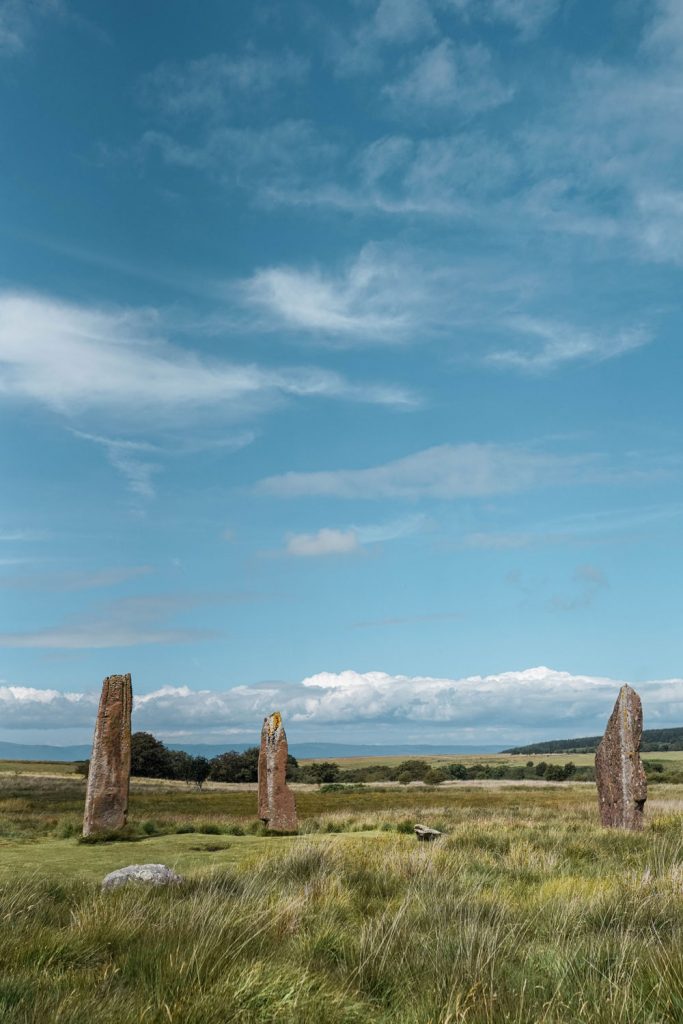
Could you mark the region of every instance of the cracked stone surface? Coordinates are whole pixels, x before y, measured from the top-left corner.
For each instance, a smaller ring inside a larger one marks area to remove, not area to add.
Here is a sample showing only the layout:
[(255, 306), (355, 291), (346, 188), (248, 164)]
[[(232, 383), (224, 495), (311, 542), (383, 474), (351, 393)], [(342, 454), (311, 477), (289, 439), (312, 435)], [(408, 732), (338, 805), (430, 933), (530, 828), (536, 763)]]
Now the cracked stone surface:
[(131, 865), (114, 871), (105, 876), (101, 884), (102, 890), (109, 890), (118, 888), (131, 882), (157, 886), (182, 883), (184, 879), (164, 864), (143, 864), (141, 865)]
[(621, 689), (606, 728), (604, 736), (597, 749), (595, 763), (600, 815), (603, 826), (639, 830), (643, 828), (644, 806), (647, 796), (647, 785), (644, 771), (639, 754), (643, 724), (642, 705), (638, 693), (628, 685), (624, 685)]
[(258, 769), (258, 815), (271, 831), (286, 832), (293, 832), (297, 830), (298, 824), (294, 795), (286, 783), (286, 774), (288, 750), (287, 740), (280, 713), (275, 712), (265, 718), (262, 730)]
[(132, 691), (131, 675), (108, 676), (103, 683), (96, 724), (87, 785), (83, 830), (84, 836), (121, 829), (127, 822), (131, 753), (131, 725)]

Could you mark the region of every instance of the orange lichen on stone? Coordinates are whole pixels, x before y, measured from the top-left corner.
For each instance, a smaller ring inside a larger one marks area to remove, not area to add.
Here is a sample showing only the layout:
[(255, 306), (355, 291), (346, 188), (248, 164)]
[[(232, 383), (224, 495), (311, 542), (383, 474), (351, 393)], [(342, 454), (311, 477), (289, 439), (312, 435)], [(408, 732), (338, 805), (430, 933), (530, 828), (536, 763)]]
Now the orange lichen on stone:
[(297, 830), (298, 824), (294, 795), (286, 783), (286, 776), (288, 752), (287, 740), (280, 712), (275, 712), (264, 719), (258, 765), (258, 815), (270, 831), (293, 832)]

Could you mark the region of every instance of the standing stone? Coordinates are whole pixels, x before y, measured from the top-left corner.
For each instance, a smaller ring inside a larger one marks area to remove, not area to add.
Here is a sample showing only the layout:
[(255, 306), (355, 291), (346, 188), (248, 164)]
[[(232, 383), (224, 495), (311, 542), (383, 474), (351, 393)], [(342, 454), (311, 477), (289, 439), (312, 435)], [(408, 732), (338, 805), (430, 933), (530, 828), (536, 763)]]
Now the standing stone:
[(258, 769), (258, 815), (270, 831), (285, 832), (296, 832), (298, 825), (294, 796), (286, 783), (286, 774), (288, 751), (288, 746), (280, 712), (275, 712), (265, 718), (262, 730)]
[(108, 676), (103, 683), (96, 724), (88, 778), (83, 829), (83, 836), (123, 828), (127, 820), (129, 785), (131, 761), (131, 724), (132, 692), (131, 675)]
[(644, 771), (639, 755), (643, 720), (640, 696), (629, 685), (624, 685), (621, 689), (608, 723), (604, 736), (597, 749), (595, 762), (600, 814), (602, 826), (638, 830), (643, 829), (644, 806), (647, 796), (647, 785)]

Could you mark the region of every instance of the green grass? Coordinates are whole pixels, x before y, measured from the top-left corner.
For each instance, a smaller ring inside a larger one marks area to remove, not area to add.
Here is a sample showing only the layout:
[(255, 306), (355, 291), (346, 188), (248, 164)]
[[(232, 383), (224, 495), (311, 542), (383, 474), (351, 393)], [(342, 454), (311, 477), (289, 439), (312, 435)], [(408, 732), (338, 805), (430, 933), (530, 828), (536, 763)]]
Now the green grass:
[[(79, 844), (76, 838), (58, 838), (66, 822), (78, 818), (84, 791), (75, 780), (31, 780), (0, 780), (0, 800), (24, 800), (13, 821), (0, 845), (0, 1020), (5, 1024), (163, 1024), (609, 1024), (681, 1024), (683, 1009), (683, 786), (653, 788), (646, 831), (636, 835), (598, 827), (593, 786), (421, 789), (297, 794), (303, 835), (285, 838), (227, 834), (227, 828), (250, 828), (255, 808), (254, 792), (196, 792), (146, 786), (133, 793), (130, 818), (137, 826), (154, 819), (156, 827), (216, 825), (220, 832), (153, 835), (136, 843)], [(112, 868), (143, 861), (165, 862), (187, 877), (183, 887), (157, 891), (132, 888), (101, 895), (97, 882)], [(403, 830), (419, 819), (448, 832), (437, 844), (420, 844)]]

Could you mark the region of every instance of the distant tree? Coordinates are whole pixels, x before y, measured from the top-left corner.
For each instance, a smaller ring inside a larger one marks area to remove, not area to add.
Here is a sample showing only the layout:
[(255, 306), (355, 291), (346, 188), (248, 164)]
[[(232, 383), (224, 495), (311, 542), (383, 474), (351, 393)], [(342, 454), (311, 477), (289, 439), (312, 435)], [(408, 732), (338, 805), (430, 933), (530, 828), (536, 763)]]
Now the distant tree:
[(429, 785), (438, 785), (445, 781), (450, 777), (445, 769), (441, 767), (436, 768), (431, 768), (424, 776), (422, 781)]
[(421, 781), (430, 772), (430, 766), (427, 761), (416, 759), (404, 761), (397, 766), (395, 770), (395, 777), (402, 781), (400, 776), (409, 775), (409, 781)]
[(74, 762), (74, 767), (75, 773), (81, 775), (87, 779), (89, 774), (90, 760), (83, 760)]
[(171, 753), (162, 742), (149, 733), (145, 732), (135, 732), (131, 738), (131, 774), (135, 776), (154, 778), (172, 778), (172, 764)]
[(178, 780), (188, 783), (192, 782), (192, 765), (193, 759), (191, 755), (184, 751), (169, 751), (168, 752), (169, 777)]
[(320, 785), (334, 782), (338, 780), (340, 773), (340, 768), (336, 763), (328, 762), (315, 762), (298, 767), (295, 776), (296, 780)]
[(550, 766), (545, 762), (540, 760), (535, 766), (535, 772), (537, 776), (545, 776), (547, 770)]
[(209, 761), (206, 757), (199, 755), (190, 758), (190, 773), (191, 779), (200, 791), (204, 783), (210, 775), (211, 769), (211, 765)]
[(454, 763), (447, 766), (447, 771), (451, 779), (463, 780), (467, 778), (467, 769), (465, 765), (461, 763)]

